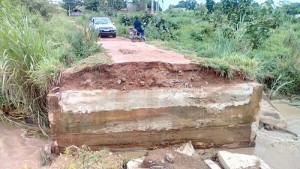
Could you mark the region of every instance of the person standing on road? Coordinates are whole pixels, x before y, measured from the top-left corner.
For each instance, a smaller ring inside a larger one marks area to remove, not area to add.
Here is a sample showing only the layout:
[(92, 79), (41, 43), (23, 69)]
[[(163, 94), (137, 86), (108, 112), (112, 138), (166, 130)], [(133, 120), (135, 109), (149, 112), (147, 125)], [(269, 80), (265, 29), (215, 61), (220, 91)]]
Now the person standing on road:
[(141, 36), (145, 41), (144, 35), (144, 31), (142, 27), (142, 24), (137, 16), (136, 18), (135, 16), (134, 27), (140, 34), (141, 32)]

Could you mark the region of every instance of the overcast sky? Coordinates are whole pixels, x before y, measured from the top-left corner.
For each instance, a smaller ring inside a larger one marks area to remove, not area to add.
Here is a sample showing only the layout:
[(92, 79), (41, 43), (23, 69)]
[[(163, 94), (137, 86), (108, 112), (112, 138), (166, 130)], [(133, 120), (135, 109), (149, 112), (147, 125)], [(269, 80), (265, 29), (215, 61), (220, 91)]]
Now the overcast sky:
[[(173, 5), (179, 4), (177, 3), (181, 0), (163, 0), (164, 2), (163, 7), (165, 9), (166, 9), (170, 6), (168, 5), (175, 4)], [(195, 0), (199, 3), (204, 3), (207, 1), (205, 0)], [(267, 0), (254, 0), (260, 3), (262, 3), (266, 1)], [(300, 0), (289, 0), (289, 2), (300, 2)], [(278, 4), (280, 0), (274, 0), (275, 4)], [(215, 2), (219, 2), (221, 0), (215, 0)], [(163, 1), (161, 0), (160, 0), (158, 1), (161, 2)], [(154, 0), (156, 1), (158, 0), (156, 0)]]

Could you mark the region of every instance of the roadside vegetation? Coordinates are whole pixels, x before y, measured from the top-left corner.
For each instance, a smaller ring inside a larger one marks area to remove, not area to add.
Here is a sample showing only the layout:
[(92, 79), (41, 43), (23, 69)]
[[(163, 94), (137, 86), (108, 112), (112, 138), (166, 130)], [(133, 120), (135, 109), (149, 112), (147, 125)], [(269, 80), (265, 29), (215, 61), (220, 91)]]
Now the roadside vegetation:
[(291, 11), (291, 5), (286, 4), (276, 8), (272, 1), (268, 1), (260, 5), (252, 1), (227, 1), (225, 0), (220, 3), (215, 3), (207, 0), (208, 5), (199, 5), (196, 7), (190, 7), (186, 5), (187, 10), (172, 8), (162, 13), (157, 14), (153, 16), (149, 14), (123, 14), (118, 16), (118, 21), (124, 26), (119, 28), (120, 35), (126, 36), (125, 30), (132, 25), (135, 16), (140, 16), (141, 20), (146, 23), (145, 29), (148, 42), (161, 46), (162, 45), (166, 47), (191, 56), (193, 60), (203, 65), (215, 68), (220, 71), (220, 74), (229, 78), (232, 76), (233, 71), (242, 71), (247, 79), (255, 79), (264, 84), (271, 98), (282, 96), (287, 96), (299, 93), (300, 85), (300, 19), (293, 16), (297, 13), (298, 7)]
[(137, 8), (137, 12), (123, 12), (119, 10), (126, 7), (124, 4), (118, 1), (109, 1), (87, 0), (81, 6), (86, 9), (84, 18), (86, 19), (92, 16), (110, 16), (114, 21), (118, 29), (118, 35), (128, 37), (128, 30), (132, 25), (135, 17), (138, 16), (145, 25), (145, 30), (148, 43), (168, 48), (188, 55), (196, 62), (205, 66), (214, 68), (219, 70), (220, 74), (229, 78), (233, 77), (233, 72), (240, 71), (244, 73), (246, 79), (255, 79), (264, 84), (267, 92), (270, 98), (283, 97), (299, 94), (300, 88), (300, 19), (294, 16), (300, 13), (300, 7), (299, 3), (283, 3), (278, 6), (275, 5), (273, 1), (269, 0), (262, 4), (258, 4), (254, 0), (246, 1), (238, 1), (226, 0), (216, 3), (212, 0), (207, 0), (205, 4), (198, 4), (193, 0), (180, 1), (177, 5), (170, 6), (168, 10), (163, 12), (158, 12), (153, 15), (148, 12), (144, 12), (145, 6), (149, 9), (151, 4), (149, 0), (137, 0), (132, 2)]
[(1, 108), (0, 115), (0, 120), (9, 121), (26, 121), (26, 122), (39, 125), (41, 129), (48, 125), (48, 121), (46, 95), (57, 81), (61, 70), (89, 56), (101, 51), (101, 48), (96, 43), (97, 34), (94, 38), (94, 33), (88, 31), (73, 19), (67, 18), (65, 10), (59, 7), (51, 6), (43, 0), (28, 0), (16, 1), (4, 0), (0, 2), (0, 58), (1, 84), (0, 104)]

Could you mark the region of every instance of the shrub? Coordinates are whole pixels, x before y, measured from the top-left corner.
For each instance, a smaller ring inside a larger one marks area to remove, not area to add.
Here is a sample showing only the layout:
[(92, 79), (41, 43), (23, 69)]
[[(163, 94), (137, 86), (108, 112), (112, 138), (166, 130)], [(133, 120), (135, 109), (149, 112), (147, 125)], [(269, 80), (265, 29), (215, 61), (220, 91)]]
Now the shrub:
[(94, 32), (87, 31), (87, 32), (78, 31), (76, 32), (70, 36), (69, 42), (71, 45), (71, 52), (76, 56), (76, 60), (79, 60), (91, 55), (95, 53), (100, 51), (100, 49), (99, 45), (95, 44), (95, 37), (97, 37)]

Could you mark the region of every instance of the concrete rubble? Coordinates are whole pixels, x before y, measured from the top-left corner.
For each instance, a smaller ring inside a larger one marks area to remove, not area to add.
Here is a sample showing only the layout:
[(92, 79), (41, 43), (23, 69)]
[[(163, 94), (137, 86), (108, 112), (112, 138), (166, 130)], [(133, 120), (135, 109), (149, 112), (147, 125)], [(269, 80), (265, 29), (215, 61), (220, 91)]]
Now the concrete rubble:
[(191, 144), (191, 142), (187, 143), (182, 145), (178, 148), (175, 147), (173, 148), (155, 149), (157, 150), (150, 151), (141, 158), (132, 160), (127, 163), (127, 169), (181, 169), (209, 169), (208, 165), (207, 165), (199, 158), (195, 157), (196, 152), (188, 154), (187, 153), (183, 151), (179, 151), (179, 153), (177, 150), (184, 147), (187, 147), (194, 149)]
[(128, 162), (127, 165), (127, 169), (141, 169), (139, 166), (141, 165), (144, 159), (145, 158), (136, 158), (138, 159), (133, 159)]
[(190, 140), (189, 142), (182, 145), (178, 148), (175, 149), (176, 152), (187, 155), (187, 156), (191, 156), (195, 154), (195, 150)]
[(271, 169), (265, 162), (258, 157), (257, 156), (240, 154), (227, 152), (228, 151), (219, 151), (218, 154), (218, 158), (220, 163), (224, 169)]

